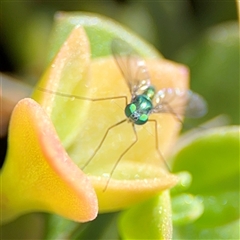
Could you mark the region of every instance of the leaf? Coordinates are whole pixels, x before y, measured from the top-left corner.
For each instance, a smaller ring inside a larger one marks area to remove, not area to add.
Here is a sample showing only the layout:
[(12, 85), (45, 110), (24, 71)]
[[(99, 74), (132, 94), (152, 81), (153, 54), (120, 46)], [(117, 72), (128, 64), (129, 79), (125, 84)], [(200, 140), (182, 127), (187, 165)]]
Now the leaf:
[(65, 151), (49, 118), (43, 108), (32, 99), (27, 98), (20, 101), (15, 107), (11, 117), (9, 135), (9, 145), (6, 160), (0, 174), (2, 184), (1, 191), (1, 221), (6, 222), (26, 213), (40, 211), (55, 213), (70, 219), (81, 222), (90, 221), (96, 217), (98, 208), (97, 199), (93, 188), (87, 176), (74, 164)]
[[(90, 163), (84, 168), (84, 172), (88, 174), (98, 196), (100, 213), (123, 209), (137, 202), (142, 201), (176, 184), (177, 178), (166, 171), (163, 158), (157, 153), (155, 135), (155, 125), (150, 122), (143, 127), (137, 127), (138, 141), (123, 157), (112, 174), (111, 172), (119, 157), (134, 141), (136, 137), (131, 124), (127, 123), (117, 126), (116, 124), (126, 118), (124, 111), (127, 97), (130, 102), (130, 92), (119, 69), (111, 56), (90, 59), (90, 55), (94, 55), (94, 43), (99, 49), (103, 47), (110, 55), (110, 43), (114, 36), (122, 37), (126, 35), (126, 41), (130, 41), (133, 46), (137, 51), (141, 48), (140, 52), (144, 55), (153, 57), (157, 56), (155, 50), (135, 36), (130, 36), (128, 31), (105, 18), (101, 19), (91, 15), (62, 13), (57, 16), (57, 21), (53, 34), (53, 40), (55, 44), (53, 50), (55, 56), (39, 84), (41, 91), (37, 89), (33, 95), (43, 106), (51, 118), (62, 142), (68, 153), (75, 163), (82, 169), (90, 158)], [(161, 59), (149, 58), (146, 62), (152, 77), (151, 82), (159, 89), (165, 87), (174, 87), (184, 89), (188, 88), (188, 71), (185, 66)], [(181, 125), (171, 116), (163, 115), (152, 116), (158, 123), (158, 138), (159, 148), (163, 155), (167, 154), (178, 134)], [(89, 33), (89, 29), (98, 37), (102, 36), (98, 43)], [(100, 148), (96, 153), (96, 151), (104, 136), (109, 129), (109, 133)], [(105, 42), (106, 33), (109, 45), (102, 46)], [(104, 100), (91, 101), (99, 98)], [(58, 45), (64, 43), (60, 49)], [(94, 152), (95, 156), (91, 159)], [(90, 46), (92, 51), (90, 54)], [(118, 97), (120, 99), (112, 99)]]
[(212, 194), (212, 192), (221, 191), (238, 190), (239, 164), (239, 143), (238, 139), (239, 135), (239, 126), (232, 126), (230, 127), (223, 127), (201, 132), (193, 139), (189, 139), (182, 145), (186, 145), (174, 156), (173, 163), (173, 171), (189, 171), (193, 178), (192, 184), (189, 189), (189, 191), (195, 194), (206, 193)]
[(133, 206), (133, 207), (128, 210), (124, 211), (120, 216), (119, 223), (119, 230), (121, 235), (124, 240), (127, 239), (171, 239), (172, 232), (171, 209), (170, 197), (168, 191), (164, 191), (164, 192), (146, 201)]
[[(230, 126), (228, 127), (222, 127), (204, 131), (200, 134), (191, 137), (184, 142), (173, 158), (173, 167), (174, 171), (179, 171), (186, 170), (190, 172), (192, 176), (192, 184), (188, 190), (189, 193), (198, 195), (202, 200), (204, 207), (204, 213), (194, 223), (184, 226), (176, 228), (176, 231), (181, 233), (183, 238), (195, 238), (202, 239), (202, 236), (207, 236), (206, 232), (209, 231), (209, 240), (213, 236), (217, 239), (221, 236), (226, 236), (231, 232), (230, 236), (237, 238), (236, 232), (237, 231), (235, 222), (239, 220), (239, 126)], [(217, 234), (218, 230), (222, 234)]]
[(73, 29), (77, 26), (82, 26), (85, 30), (88, 36), (90, 43), (92, 54), (92, 58), (101, 57), (111, 55), (110, 45), (113, 38), (119, 37), (123, 39), (130, 44), (134, 44), (134, 46), (139, 53), (144, 56), (159, 57), (161, 56), (155, 48), (143, 40), (138, 36), (130, 30), (126, 28), (109, 18), (94, 14), (83, 12), (67, 13), (69, 12), (58, 12), (55, 16), (55, 24), (52, 33), (51, 43), (50, 47), (51, 51), (49, 57), (50, 61), (54, 57), (67, 37)]
[(179, 225), (185, 225), (195, 221), (197, 219), (201, 216), (204, 210), (204, 206), (200, 197), (196, 197), (190, 194), (181, 194), (176, 196), (171, 199), (172, 201), (173, 221), (174, 225), (178, 226)]

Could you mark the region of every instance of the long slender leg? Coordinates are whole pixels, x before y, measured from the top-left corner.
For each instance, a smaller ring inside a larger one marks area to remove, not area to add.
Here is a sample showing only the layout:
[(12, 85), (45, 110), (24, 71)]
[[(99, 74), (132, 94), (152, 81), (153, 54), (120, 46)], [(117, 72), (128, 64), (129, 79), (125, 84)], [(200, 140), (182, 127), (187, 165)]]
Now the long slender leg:
[(110, 175), (107, 181), (105, 188), (104, 187), (103, 192), (105, 192), (109, 183), (114, 172), (117, 166), (122, 158), (132, 147), (138, 140), (138, 136), (135, 128), (135, 125), (132, 123), (133, 130), (135, 135), (135, 139), (133, 143), (121, 154), (116, 162), (113, 167), (110, 173)]
[(160, 157), (163, 161), (166, 167), (169, 171), (171, 171), (165, 160), (164, 156), (163, 155), (159, 149), (158, 133), (158, 127), (157, 129), (158, 124), (156, 120), (154, 119), (150, 119), (147, 121), (152, 122), (153, 122), (155, 127), (155, 140), (156, 148)]
[[(36, 88), (40, 91), (45, 92), (52, 94), (55, 94), (59, 96), (71, 98), (74, 98), (82, 100), (92, 101), (92, 102), (96, 101), (100, 101), (116, 99), (125, 99), (125, 106), (126, 106), (128, 102), (127, 100), (127, 96), (117, 96), (102, 98), (97, 98), (93, 99), (85, 97), (63, 93), (46, 89), (45, 89), (41, 87)], [(83, 169), (88, 165), (101, 147), (107, 136), (110, 130), (115, 127), (127, 121), (127, 119), (125, 119), (109, 127), (102, 139), (99, 145), (92, 156), (90, 158), (85, 164), (82, 168)], [(136, 132), (134, 124), (132, 124), (134, 132), (136, 138), (134, 142), (122, 153), (117, 161), (114, 166), (111, 172), (110, 171), (110, 176), (104, 189), (105, 192), (111, 177), (113, 173), (121, 159), (132, 146), (138, 141), (138, 137)]]
[(87, 168), (85, 167), (89, 164), (96, 154), (101, 147), (105, 140), (110, 130), (115, 127), (127, 121), (127, 117), (126, 119), (122, 120), (119, 122), (115, 124), (108, 128), (102, 139), (100, 143), (94, 152), (94, 153), (90, 158), (84, 165), (82, 168), (82, 169)]
[(37, 87), (38, 90), (43, 92), (47, 92), (48, 93), (53, 94), (64, 97), (70, 98), (74, 98), (82, 100), (90, 101), (94, 102), (96, 101), (100, 101), (116, 99), (120, 99), (124, 98), (125, 100), (125, 105), (127, 105), (127, 96), (117, 96), (102, 98), (94, 98), (94, 99), (86, 97), (82, 97), (77, 95), (73, 95), (59, 92), (46, 89), (45, 89), (41, 87)]

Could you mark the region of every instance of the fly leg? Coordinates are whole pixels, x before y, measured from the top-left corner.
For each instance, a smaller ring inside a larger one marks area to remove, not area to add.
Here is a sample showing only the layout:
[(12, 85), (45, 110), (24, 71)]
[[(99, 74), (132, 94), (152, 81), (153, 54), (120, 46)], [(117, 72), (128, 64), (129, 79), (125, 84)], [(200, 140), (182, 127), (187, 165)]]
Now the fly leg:
[(155, 143), (156, 149), (161, 159), (163, 160), (164, 164), (169, 171), (170, 171), (170, 169), (167, 163), (166, 162), (164, 157), (159, 148), (158, 133), (158, 124), (156, 120), (154, 119), (150, 119), (147, 121), (152, 122), (154, 123), (155, 133)]
[(97, 148), (93, 154), (90, 158), (84, 165), (82, 168), (82, 169), (86, 168), (86, 167), (91, 161), (97, 153), (98, 151), (102, 146), (110, 130), (119, 125), (127, 121), (127, 119), (124, 119), (108, 128), (101, 141)]
[(114, 172), (117, 166), (122, 158), (132, 147), (138, 140), (138, 136), (136, 131), (134, 123), (132, 123), (133, 131), (134, 131), (135, 139), (133, 143), (132, 142), (126, 150), (125, 148), (125, 151), (121, 154), (116, 162), (113, 167), (110, 173), (110, 175), (107, 181), (105, 188), (104, 187), (103, 192), (105, 192), (109, 183)]

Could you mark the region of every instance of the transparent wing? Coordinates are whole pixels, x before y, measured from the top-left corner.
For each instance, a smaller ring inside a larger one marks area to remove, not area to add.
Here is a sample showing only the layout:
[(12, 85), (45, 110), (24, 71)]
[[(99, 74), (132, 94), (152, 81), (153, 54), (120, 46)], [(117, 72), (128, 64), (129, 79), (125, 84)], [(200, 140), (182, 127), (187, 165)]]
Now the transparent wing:
[(154, 107), (152, 112), (154, 113), (158, 113), (162, 112), (163, 113), (171, 113), (177, 116), (184, 115), (187, 117), (193, 118), (197, 118), (202, 116), (206, 114), (207, 110), (207, 104), (203, 97), (198, 94), (193, 92), (190, 90), (182, 90), (169, 88), (165, 88), (161, 90), (155, 95), (154, 102)]
[(141, 58), (129, 44), (124, 41), (120, 39), (113, 39), (112, 44), (112, 52), (117, 64), (119, 67), (124, 77), (132, 95), (133, 96), (141, 94), (150, 84), (150, 78), (146, 65), (145, 61)]

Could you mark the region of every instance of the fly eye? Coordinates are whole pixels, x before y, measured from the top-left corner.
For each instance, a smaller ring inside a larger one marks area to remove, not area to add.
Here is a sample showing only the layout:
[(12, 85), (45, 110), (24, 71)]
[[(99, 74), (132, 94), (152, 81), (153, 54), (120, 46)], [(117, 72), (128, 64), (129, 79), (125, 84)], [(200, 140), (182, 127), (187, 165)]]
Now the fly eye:
[(145, 124), (148, 120), (148, 115), (146, 114), (141, 114), (138, 118), (134, 123), (137, 125), (141, 125)]

